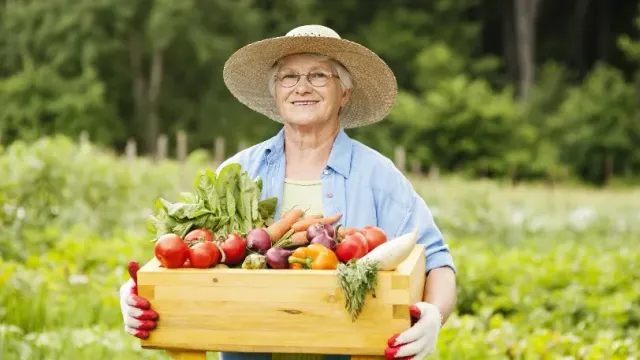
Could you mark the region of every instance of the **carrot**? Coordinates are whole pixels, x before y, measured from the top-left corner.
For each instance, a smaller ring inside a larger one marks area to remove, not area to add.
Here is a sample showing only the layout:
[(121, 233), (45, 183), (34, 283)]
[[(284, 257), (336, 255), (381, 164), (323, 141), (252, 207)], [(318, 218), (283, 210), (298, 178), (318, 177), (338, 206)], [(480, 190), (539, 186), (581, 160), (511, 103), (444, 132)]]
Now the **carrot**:
[(304, 210), (298, 208), (294, 208), (285, 213), (282, 217), (267, 227), (267, 232), (269, 233), (272, 244), (280, 239), (281, 239), (284, 234), (291, 229), (293, 224), (300, 218), (305, 214)]
[(296, 232), (308, 230), (309, 227), (319, 222), (323, 224), (334, 224), (342, 217), (342, 213), (338, 213), (329, 217), (313, 218), (306, 219), (297, 221), (293, 224), (291, 228)]
[(299, 232), (295, 232), (291, 237), (291, 246), (306, 245), (310, 242), (309, 241), (307, 237), (307, 232), (305, 231), (301, 231)]

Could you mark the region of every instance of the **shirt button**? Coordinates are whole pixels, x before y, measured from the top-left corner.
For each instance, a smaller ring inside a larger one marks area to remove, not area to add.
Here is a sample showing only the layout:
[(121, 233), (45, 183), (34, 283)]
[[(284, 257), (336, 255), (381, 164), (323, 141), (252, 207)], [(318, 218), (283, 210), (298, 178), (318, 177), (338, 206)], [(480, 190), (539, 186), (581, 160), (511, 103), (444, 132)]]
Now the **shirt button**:
[(323, 172), (324, 175), (328, 175), (329, 173), (329, 172), (326, 168)]
[(328, 198), (332, 198), (333, 196), (333, 194), (332, 193), (328, 193), (327, 196)]

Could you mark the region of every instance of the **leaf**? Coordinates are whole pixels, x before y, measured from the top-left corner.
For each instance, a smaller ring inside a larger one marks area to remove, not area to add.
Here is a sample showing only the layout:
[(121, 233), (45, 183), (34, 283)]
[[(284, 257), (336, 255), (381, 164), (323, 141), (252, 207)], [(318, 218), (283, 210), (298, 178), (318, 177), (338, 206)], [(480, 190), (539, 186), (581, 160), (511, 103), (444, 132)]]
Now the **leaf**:
[(197, 175), (194, 184), (196, 191), (200, 198), (205, 200), (205, 205), (210, 209), (215, 209), (217, 196), (211, 197), (211, 193), (215, 195), (215, 188), (214, 188), (216, 173), (209, 170), (201, 170)]
[(254, 220), (252, 214), (252, 205), (254, 198), (254, 194), (250, 193), (245, 193), (241, 195), (242, 201), (242, 215), (245, 221), (251, 223), (252, 220)]
[(189, 222), (181, 223), (173, 227), (173, 232), (183, 238), (194, 226), (194, 222), (190, 221)]
[(153, 235), (155, 239), (156, 239), (170, 231), (175, 224), (170, 223), (161, 217), (160, 216), (148, 215), (146, 224), (148, 232)]
[(198, 196), (195, 194), (188, 192), (180, 192), (179, 197), (180, 200), (186, 203), (198, 203)]
[(251, 180), (251, 179), (246, 171), (241, 174), (238, 182), (239, 184), (239, 190), (244, 193), (245, 192), (249, 192), (253, 193), (256, 188), (257, 190), (257, 186), (255, 182)]
[(175, 219), (168, 215), (167, 211), (162, 202), (159, 198), (155, 204), (153, 209), (157, 209), (156, 215), (148, 215), (146, 223), (146, 227), (149, 233), (153, 235), (156, 240), (161, 236), (165, 234), (170, 233), (172, 230), (178, 223)]
[(221, 231), (229, 224), (230, 220), (229, 216), (224, 215), (226, 216), (221, 216), (217, 225), (213, 231), (215, 231), (216, 232)]
[(236, 185), (235, 184), (241, 169), (240, 164), (236, 163), (230, 163), (221, 169), (217, 178), (215, 182), (215, 188), (219, 196), (222, 195), (223, 197), (226, 193), (226, 189)]
[(275, 216), (276, 207), (277, 203), (277, 197), (273, 197), (262, 200), (258, 204), (258, 210), (262, 219), (264, 219), (271, 218)]
[(226, 202), (227, 212), (229, 216), (234, 216), (236, 212), (236, 202), (232, 193), (232, 190), (229, 188), (227, 188), (226, 198)]
[(208, 214), (210, 215), (207, 215), (203, 224), (203, 227), (207, 228), (212, 230), (217, 228), (220, 221), (220, 217), (218, 217), (212, 214)]
[(255, 184), (256, 184), (259, 190), (259, 198), (263, 189), (263, 183), (262, 178), (258, 176), (255, 180)]
[(192, 204), (182, 202), (172, 203), (164, 199), (160, 199), (163, 203), (167, 210), (168, 215), (176, 219), (180, 220), (189, 219), (193, 219), (197, 217), (206, 214), (211, 212), (205, 208), (203, 202)]
[(231, 222), (231, 232), (241, 233), (242, 236), (243, 234), (244, 222), (237, 213), (233, 218), (235, 220)]
[(253, 198), (251, 202), (251, 219), (255, 221), (256, 219), (257, 221), (260, 215), (258, 209), (259, 199), (257, 198)]

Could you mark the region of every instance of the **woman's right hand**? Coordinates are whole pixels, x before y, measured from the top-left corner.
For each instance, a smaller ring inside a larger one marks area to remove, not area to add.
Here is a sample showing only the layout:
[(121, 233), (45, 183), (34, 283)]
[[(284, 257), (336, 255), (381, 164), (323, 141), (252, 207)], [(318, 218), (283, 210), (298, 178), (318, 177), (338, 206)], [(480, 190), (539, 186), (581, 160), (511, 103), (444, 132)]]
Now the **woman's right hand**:
[(131, 277), (126, 283), (121, 286), (120, 291), (120, 304), (123, 318), (124, 326), (126, 332), (141, 339), (146, 339), (149, 335), (149, 331), (155, 328), (158, 315), (155, 311), (151, 309), (149, 301), (137, 295), (137, 272), (140, 267), (139, 263), (131, 260), (128, 265), (128, 271)]

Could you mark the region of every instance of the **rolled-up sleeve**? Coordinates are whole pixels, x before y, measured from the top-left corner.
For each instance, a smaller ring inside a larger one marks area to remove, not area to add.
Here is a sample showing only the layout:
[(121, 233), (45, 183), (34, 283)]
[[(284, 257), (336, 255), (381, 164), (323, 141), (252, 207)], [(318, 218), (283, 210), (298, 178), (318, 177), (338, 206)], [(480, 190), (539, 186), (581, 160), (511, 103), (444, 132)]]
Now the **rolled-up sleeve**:
[(424, 245), (426, 249), (426, 268), (427, 272), (435, 268), (446, 266), (450, 267), (456, 273), (456, 268), (448, 244), (446, 244), (441, 231), (436, 224), (431, 211), (424, 200), (414, 191), (412, 197), (411, 205), (408, 210), (399, 228), (397, 236), (413, 231), (417, 226), (419, 229), (419, 235), (418, 243)]

